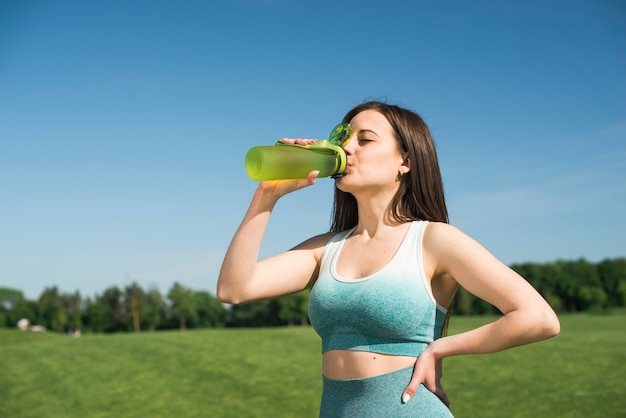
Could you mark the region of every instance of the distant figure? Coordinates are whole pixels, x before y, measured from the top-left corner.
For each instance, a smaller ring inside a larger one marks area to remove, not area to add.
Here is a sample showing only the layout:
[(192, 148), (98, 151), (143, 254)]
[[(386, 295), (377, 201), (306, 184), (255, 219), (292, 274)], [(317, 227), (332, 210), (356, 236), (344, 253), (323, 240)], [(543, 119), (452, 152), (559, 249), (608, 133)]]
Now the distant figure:
[(29, 330), (30, 325), (30, 321), (28, 319), (24, 318), (22, 319), (21, 319), (17, 322), (17, 326), (21, 331), (25, 331)]
[(47, 332), (47, 330), (44, 326), (38, 325), (33, 325), (30, 327), (30, 331), (33, 332)]
[(68, 330), (68, 336), (72, 337), (77, 338), (81, 336), (81, 332), (80, 329), (74, 327), (70, 327)]

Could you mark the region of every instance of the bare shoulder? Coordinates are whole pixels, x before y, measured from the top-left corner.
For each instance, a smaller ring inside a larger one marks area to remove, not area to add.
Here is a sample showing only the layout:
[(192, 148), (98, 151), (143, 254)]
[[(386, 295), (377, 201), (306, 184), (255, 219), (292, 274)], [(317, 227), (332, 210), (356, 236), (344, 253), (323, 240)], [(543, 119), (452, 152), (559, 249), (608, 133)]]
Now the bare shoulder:
[(486, 262), (491, 263), (495, 262), (494, 258), (482, 245), (453, 225), (437, 222), (431, 222), (428, 226), (425, 232), (423, 246), (425, 251), (436, 266), (435, 270), (439, 272), (444, 271), (452, 273), (462, 265), (466, 268), (473, 266), (477, 263)]
[(470, 237), (465, 234), (453, 225), (441, 222), (429, 222), (424, 235), (424, 247), (428, 250), (435, 252), (450, 250), (456, 246), (460, 245), (467, 240), (471, 240)]
[(291, 251), (308, 251), (312, 253), (315, 258), (319, 261), (321, 257), (323, 250), (326, 245), (337, 233), (335, 232), (328, 232), (326, 233), (320, 234), (312, 237), (302, 242), (291, 249)]
[(322, 248), (338, 233), (334, 232), (329, 232), (321, 234), (312, 237), (304, 241), (297, 245), (294, 249), (307, 249)]

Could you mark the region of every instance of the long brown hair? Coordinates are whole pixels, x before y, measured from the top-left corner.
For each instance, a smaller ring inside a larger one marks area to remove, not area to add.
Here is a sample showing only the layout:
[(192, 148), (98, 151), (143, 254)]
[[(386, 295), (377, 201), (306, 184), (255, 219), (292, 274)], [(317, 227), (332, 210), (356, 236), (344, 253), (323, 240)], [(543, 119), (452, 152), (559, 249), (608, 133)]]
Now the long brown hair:
[[(393, 129), (394, 135), (402, 151), (407, 153), (410, 164), (410, 172), (400, 177), (400, 186), (392, 201), (391, 214), (392, 218), (399, 222), (408, 222), (418, 220), (449, 223), (448, 215), (440, 169), (435, 145), (428, 126), (418, 114), (410, 110), (398, 106), (376, 101), (367, 101), (353, 108), (343, 118), (342, 123), (348, 123), (359, 113), (366, 110), (374, 110), (382, 114), (388, 121)], [(358, 222), (358, 210), (356, 200), (352, 194), (344, 192), (335, 187), (331, 231), (340, 232), (356, 226)], [(448, 308), (441, 333), (443, 337), (447, 332), (451, 309)]]
[[(416, 113), (407, 109), (377, 101), (369, 101), (356, 106), (345, 115), (342, 122), (348, 123), (359, 113), (366, 110), (374, 110), (384, 115), (392, 127), (401, 150), (408, 153), (411, 168), (407, 175), (400, 176), (400, 186), (393, 199), (391, 216), (399, 222), (407, 222), (417, 220), (423, 220), (449, 223), (448, 215), (439, 165), (435, 145), (429, 130), (422, 118)], [(352, 195), (335, 188), (335, 194), (331, 227), (331, 231), (338, 232), (351, 228), (358, 223), (358, 214), (356, 200)]]

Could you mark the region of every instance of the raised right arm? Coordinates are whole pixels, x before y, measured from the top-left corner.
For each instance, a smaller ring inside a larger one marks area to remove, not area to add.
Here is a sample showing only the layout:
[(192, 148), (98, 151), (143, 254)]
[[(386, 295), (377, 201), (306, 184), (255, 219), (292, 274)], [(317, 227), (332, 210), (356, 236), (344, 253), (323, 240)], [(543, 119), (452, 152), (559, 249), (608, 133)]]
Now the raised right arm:
[(323, 235), (312, 238), (288, 251), (260, 261), (258, 260), (261, 243), (272, 211), (279, 198), (290, 192), (315, 184), (317, 172), (312, 172), (307, 179), (299, 180), (261, 182), (254, 194), (249, 208), (241, 224), (235, 234), (226, 253), (219, 276), (217, 287), (217, 297), (222, 302), (234, 304), (276, 297), (297, 292), (310, 286), (317, 274), (318, 262), (323, 246), (329, 237)]

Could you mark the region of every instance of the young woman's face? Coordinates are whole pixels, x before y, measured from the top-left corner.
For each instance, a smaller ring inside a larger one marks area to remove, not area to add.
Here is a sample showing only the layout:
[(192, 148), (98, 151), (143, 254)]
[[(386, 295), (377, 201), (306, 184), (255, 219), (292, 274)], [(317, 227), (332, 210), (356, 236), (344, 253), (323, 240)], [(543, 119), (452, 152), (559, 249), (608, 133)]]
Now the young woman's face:
[(374, 110), (366, 110), (354, 116), (350, 123), (355, 132), (345, 148), (347, 159), (347, 166), (343, 177), (339, 178), (336, 184), (339, 189), (345, 192), (352, 193), (360, 189), (367, 188), (373, 189), (380, 188), (397, 187), (398, 173), (409, 171), (405, 163), (405, 155), (400, 151), (398, 142), (395, 138), (392, 127), (382, 114)]

